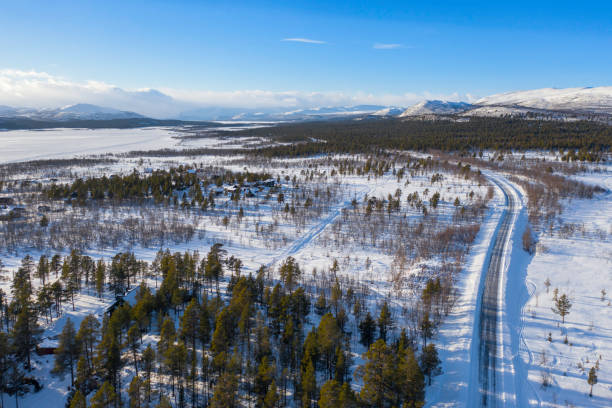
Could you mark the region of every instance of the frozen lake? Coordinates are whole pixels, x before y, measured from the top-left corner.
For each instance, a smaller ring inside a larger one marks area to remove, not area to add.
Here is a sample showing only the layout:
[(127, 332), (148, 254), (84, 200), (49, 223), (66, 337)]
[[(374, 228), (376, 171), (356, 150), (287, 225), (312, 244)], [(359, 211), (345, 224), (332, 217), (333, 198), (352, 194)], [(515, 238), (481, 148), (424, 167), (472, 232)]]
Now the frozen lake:
[(181, 140), (172, 137), (179, 134), (173, 128), (153, 128), (123, 129), (64, 129), (0, 131), (0, 163), (5, 163), (54, 158), (70, 158), (76, 156), (109, 153), (119, 153), (134, 150), (146, 150), (176, 147)]
[[(180, 136), (188, 136), (193, 135), (181, 128), (163, 127), (149, 127), (147, 128), (123, 129), (73, 129), (63, 128), (43, 130), (26, 130), (0, 131), (0, 163), (5, 163), (95, 155), (109, 153), (123, 153), (136, 150), (147, 151), (167, 148), (172, 149), (209, 147), (220, 146), (222, 139), (213, 135), (210, 137), (181, 139)], [(262, 127), (255, 124), (248, 126), (224, 127), (213, 127), (206, 129), (204, 133), (218, 130), (233, 131), (247, 128)], [(238, 143), (244, 138), (235, 138), (233, 142)]]

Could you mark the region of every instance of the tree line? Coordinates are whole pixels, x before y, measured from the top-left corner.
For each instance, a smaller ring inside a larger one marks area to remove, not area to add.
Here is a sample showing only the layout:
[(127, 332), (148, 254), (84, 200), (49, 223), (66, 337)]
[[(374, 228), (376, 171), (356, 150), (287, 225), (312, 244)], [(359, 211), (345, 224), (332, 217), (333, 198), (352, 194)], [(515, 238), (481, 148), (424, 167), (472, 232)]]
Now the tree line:
[(604, 124), (587, 121), (567, 122), (540, 120), (528, 120), (516, 118), (483, 118), (473, 117), (466, 121), (446, 120), (397, 119), (384, 119), (374, 120), (310, 122), (283, 124), (270, 128), (244, 130), (236, 133), (242, 135), (268, 137), (276, 141), (293, 143), (257, 149), (252, 154), (270, 156), (307, 156), (324, 153), (369, 153), (384, 150), (435, 150), (460, 152), (464, 151), (475, 152), (486, 150), (556, 150), (563, 149), (584, 152), (579, 154), (568, 154), (569, 159), (598, 160), (602, 158), (599, 152), (609, 152), (612, 145), (612, 127)]

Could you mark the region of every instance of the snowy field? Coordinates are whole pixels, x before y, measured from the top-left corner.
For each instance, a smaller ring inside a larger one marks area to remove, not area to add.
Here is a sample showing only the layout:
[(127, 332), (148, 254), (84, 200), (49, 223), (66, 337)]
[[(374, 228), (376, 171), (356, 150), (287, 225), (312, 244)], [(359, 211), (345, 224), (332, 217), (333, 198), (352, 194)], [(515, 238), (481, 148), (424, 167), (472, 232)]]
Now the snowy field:
[[(552, 232), (544, 230), (539, 233), (536, 255), (527, 258), (526, 283), (528, 298), (522, 308), (522, 332), (523, 344), (519, 353), (528, 371), (526, 389), (530, 406), (555, 407), (610, 407), (612, 403), (612, 310), (610, 293), (612, 286), (612, 192), (612, 174), (608, 165), (608, 172), (575, 176), (579, 180), (600, 185), (609, 191), (591, 200), (575, 200), (564, 203), (565, 210), (561, 217), (564, 225), (557, 225)], [(555, 289), (559, 295), (567, 294), (573, 303), (563, 325), (560, 315), (553, 313)], [(589, 398), (588, 373), (592, 366), (597, 368), (598, 383), (593, 388), (593, 397)]]

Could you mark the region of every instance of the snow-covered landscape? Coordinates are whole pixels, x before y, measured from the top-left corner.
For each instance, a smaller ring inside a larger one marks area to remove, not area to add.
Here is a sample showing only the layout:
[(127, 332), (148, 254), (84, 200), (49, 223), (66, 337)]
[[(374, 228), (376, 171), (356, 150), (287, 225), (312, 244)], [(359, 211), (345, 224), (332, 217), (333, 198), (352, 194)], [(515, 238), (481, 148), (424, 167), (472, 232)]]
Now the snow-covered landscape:
[(612, 407), (612, 70), (612, 4), (525, 2), (252, 2), (31, 0), (2, 3), (0, 16), (0, 408), (569, 408)]
[[(424, 285), (432, 279), (450, 279), (452, 294), (428, 335), (437, 348), (440, 364), (425, 394), (426, 406), (473, 406), (480, 399), (479, 316), (487, 268), (506, 208), (505, 194), (514, 194), (515, 207), (509, 218), (511, 227), (500, 272), (500, 296), (496, 354), (500, 369), (495, 392), (499, 403), (522, 406), (607, 406), (612, 400), (608, 363), (609, 291), (612, 245), (611, 168), (606, 164), (589, 165), (571, 176), (574, 181), (602, 187), (593, 199), (569, 198), (560, 203), (559, 216), (548, 224), (531, 219), (527, 193), (510, 170), (522, 162), (512, 157), (492, 168), (487, 156), (464, 167), (430, 155), (404, 153), (379, 158), (357, 155), (336, 155), (299, 159), (260, 159), (214, 151), (228, 145), (250, 148), (254, 137), (209, 135), (190, 139), (184, 129), (148, 128), (133, 130), (96, 130), (74, 129), (5, 132), (3, 142), (14, 141), (12, 153), (6, 153), (4, 181), (5, 214), (13, 214), (16, 207), (27, 208), (21, 219), (44, 217), (56, 228), (52, 240), (44, 238), (46, 227), (36, 227), (29, 245), (5, 227), (6, 251), (0, 255), (5, 268), (0, 285), (8, 303), (14, 290), (13, 279), (27, 253), (37, 262), (40, 255), (71, 257), (69, 241), (77, 245), (81, 256), (108, 262), (118, 253), (127, 251), (153, 267), (160, 250), (209, 252), (213, 244), (222, 244), (227, 258), (240, 259), (242, 276), (257, 275), (261, 267), (267, 267), (269, 283), (280, 280), (279, 269), (290, 256), (299, 266), (313, 312), (320, 293), (332, 296), (334, 279), (359, 294), (361, 312), (348, 315), (352, 387), (358, 394), (364, 383), (357, 373), (367, 349), (359, 342), (360, 320), (366, 311), (377, 317), (383, 304), (388, 305), (391, 315), (390, 339), (405, 332), (413, 342), (420, 336)], [(26, 199), (26, 194), (83, 178), (140, 173), (144, 177), (178, 169), (200, 182), (203, 197), (215, 196), (214, 207), (194, 206), (194, 187), (174, 193), (178, 201), (158, 205), (130, 203), (76, 206), (76, 192), (71, 206), (56, 213), (57, 203)], [(101, 320), (116, 301), (110, 286), (97, 293), (91, 282), (74, 295), (74, 308), (67, 298), (60, 308), (38, 317), (42, 329), (38, 348), (55, 347), (69, 317), (76, 328), (89, 313)], [(53, 355), (33, 356), (32, 373), (43, 380), (42, 390), (4, 401), (7, 407), (19, 401), (27, 406), (47, 402), (60, 406), (70, 394), (70, 375), (53, 374)], [(94, 222), (126, 223), (157, 212), (176, 232), (189, 226), (188, 233), (169, 233), (162, 242), (153, 227), (146, 241), (138, 223), (134, 232), (110, 241), (79, 228), (63, 231), (65, 221), (76, 227), (82, 218), (88, 231), (120, 231)], [(457, 227), (470, 231), (462, 249), (402, 242), (413, 227), (422, 230), (428, 242)], [(266, 173), (270, 181), (209, 185), (207, 175), (246, 171), (255, 175)], [(125, 299), (135, 307), (141, 281), (154, 292), (164, 283), (162, 277), (150, 272), (136, 275)], [(208, 155), (158, 157), (156, 152), (166, 148), (212, 148)], [(567, 295), (573, 304), (562, 325), (554, 312), (553, 296)], [(543, 159), (572, 170), (576, 166), (562, 163), (558, 155), (532, 151), (525, 156), (535, 165)], [(128, 385), (136, 373), (127, 349), (119, 383)], [(144, 332), (139, 351), (160, 341), (160, 327)], [(535, 244), (531, 254), (524, 249), (523, 234), (530, 223)], [(598, 381), (590, 398), (587, 379), (590, 368), (597, 366)], [(161, 370), (152, 382), (152, 389), (178, 396), (165, 387)], [(74, 151), (52, 150), (50, 140), (74, 143)], [(312, 312), (303, 333), (320, 324), (320, 316)], [(38, 160), (33, 166), (12, 168), (10, 163)], [(33, 278), (34, 293), (43, 289), (41, 278)], [(71, 157), (78, 157), (68, 173), (62, 169)], [(66, 241), (66, 231), (86, 239)], [(222, 289), (232, 282), (229, 276), (221, 280)], [(347, 312), (356, 307), (345, 299)], [(136, 158), (128, 152), (141, 151)], [(32, 180), (40, 186), (32, 190)], [(284, 391), (289, 399), (294, 391)]]

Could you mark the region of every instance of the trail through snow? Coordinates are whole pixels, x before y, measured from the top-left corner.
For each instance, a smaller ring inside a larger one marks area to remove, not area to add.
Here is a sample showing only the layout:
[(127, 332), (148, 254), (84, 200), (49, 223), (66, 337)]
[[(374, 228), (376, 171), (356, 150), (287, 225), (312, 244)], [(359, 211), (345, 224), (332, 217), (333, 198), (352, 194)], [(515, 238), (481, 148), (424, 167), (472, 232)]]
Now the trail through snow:
[[(311, 242), (324, 231), (327, 226), (333, 223), (336, 218), (342, 213), (342, 210), (349, 207), (353, 198), (344, 201), (336, 205), (326, 217), (310, 228), (310, 230), (297, 239), (289, 246), (281, 250), (279, 254), (274, 257), (267, 265), (269, 268), (278, 262), (285, 259), (290, 256), (294, 256), (307, 246)], [(364, 187), (359, 190), (359, 197), (356, 191), (354, 198), (360, 201), (366, 195), (370, 193), (371, 189)]]

